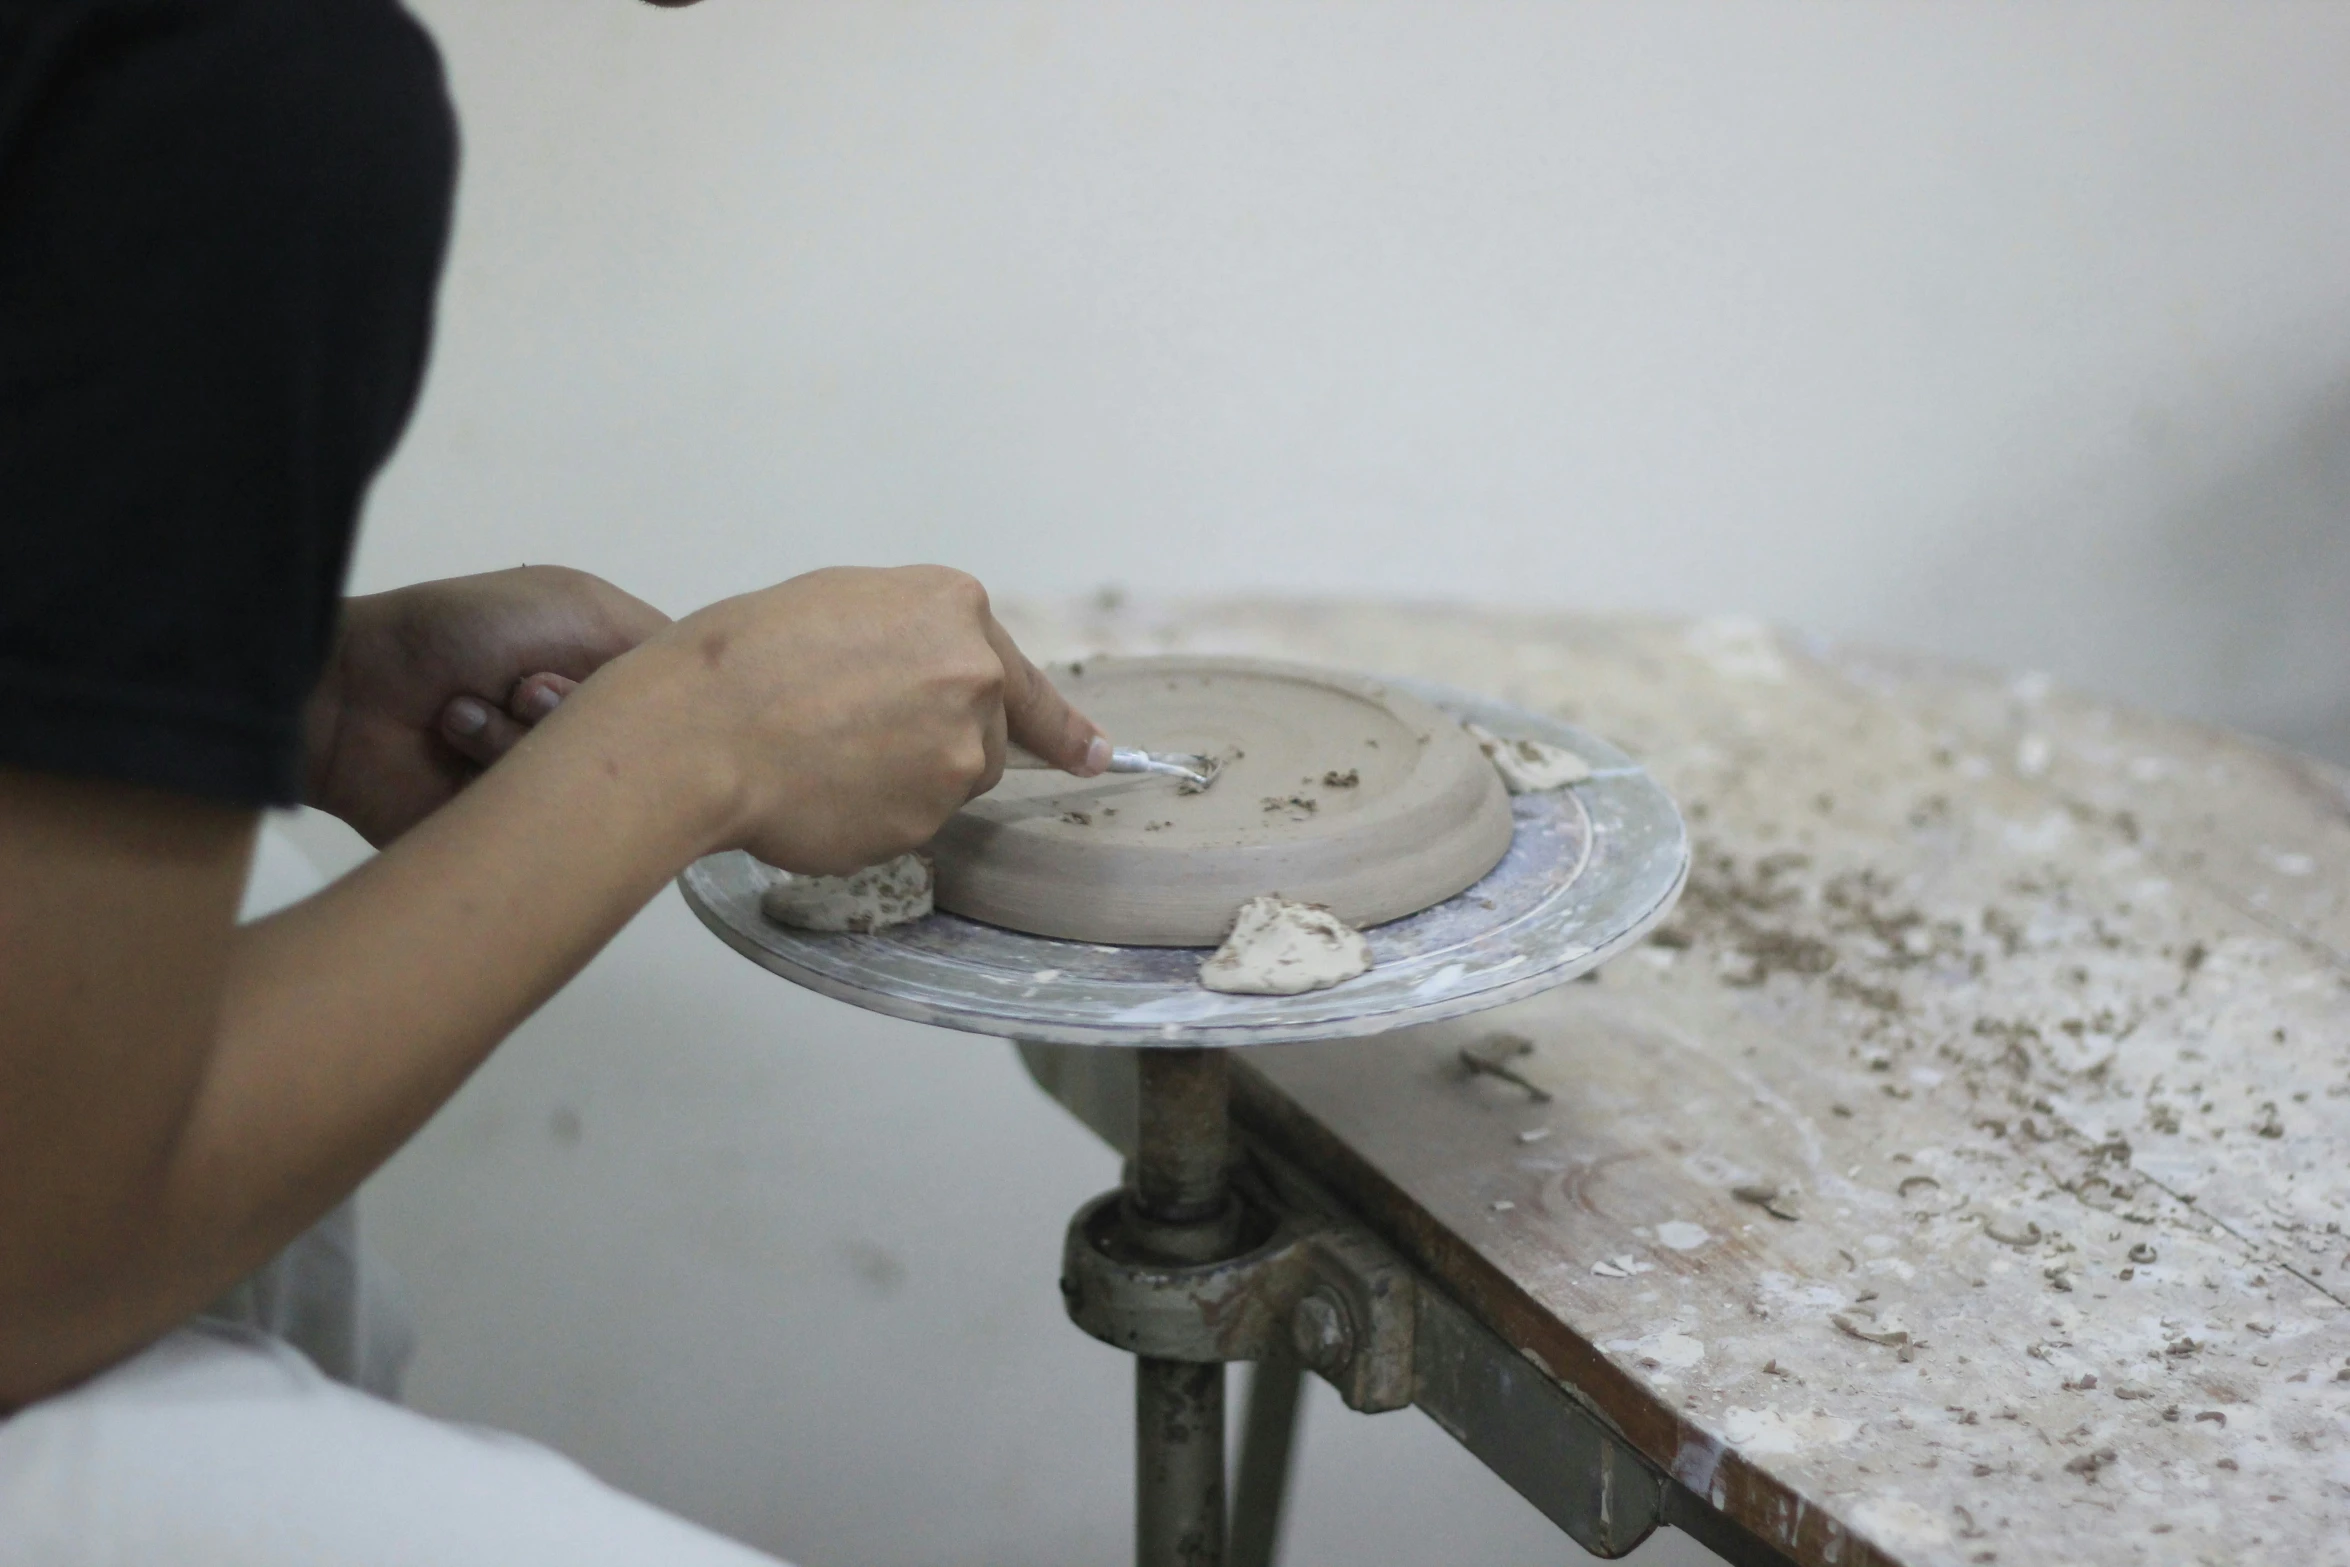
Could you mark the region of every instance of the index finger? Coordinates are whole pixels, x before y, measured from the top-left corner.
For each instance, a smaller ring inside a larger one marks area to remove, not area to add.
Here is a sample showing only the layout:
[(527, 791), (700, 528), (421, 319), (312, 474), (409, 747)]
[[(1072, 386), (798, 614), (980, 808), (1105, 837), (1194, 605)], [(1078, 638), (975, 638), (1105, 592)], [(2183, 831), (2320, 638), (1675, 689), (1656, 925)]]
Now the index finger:
[(1098, 726), (1069, 704), (990, 613), (985, 632), (1005, 671), (1003, 704), (1008, 738), (1047, 762), (1078, 777), (1094, 777), (1108, 770), (1111, 745)]

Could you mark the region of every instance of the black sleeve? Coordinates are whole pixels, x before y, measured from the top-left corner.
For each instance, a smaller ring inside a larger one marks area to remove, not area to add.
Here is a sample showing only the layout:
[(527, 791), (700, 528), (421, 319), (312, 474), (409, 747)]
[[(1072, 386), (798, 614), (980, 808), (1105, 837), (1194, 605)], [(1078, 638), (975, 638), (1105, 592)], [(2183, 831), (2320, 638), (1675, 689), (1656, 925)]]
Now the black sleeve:
[(291, 802), (300, 794), (302, 709), (330, 646), (351, 539), (366, 487), (396, 441), (421, 379), (455, 173), (455, 129), (434, 46), (395, 0), (0, 0), (0, 765), (119, 779), (250, 805)]

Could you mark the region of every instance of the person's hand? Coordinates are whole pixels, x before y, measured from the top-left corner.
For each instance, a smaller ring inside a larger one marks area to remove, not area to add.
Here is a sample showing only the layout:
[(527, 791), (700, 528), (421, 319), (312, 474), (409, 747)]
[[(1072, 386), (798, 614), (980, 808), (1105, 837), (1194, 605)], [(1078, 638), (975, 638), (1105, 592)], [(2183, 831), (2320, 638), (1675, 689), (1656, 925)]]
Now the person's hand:
[(940, 567), (823, 570), (715, 604), (679, 621), (570, 697), (542, 729), (545, 742), (588, 743), (609, 770), (650, 754), (688, 763), (717, 803), (705, 851), (739, 847), (794, 873), (842, 874), (919, 847), (971, 798), (993, 787), (1002, 770), (1007, 738), (1078, 776), (1097, 776), (1109, 762), (1110, 744), (1024, 656), (992, 615), (984, 588), (969, 576)]
[(534, 566), (415, 585), (346, 601), (338, 644), (308, 711), (308, 802), (343, 818), (379, 848), (444, 803), (598, 669), (670, 624), (659, 611), (593, 575), (558, 567)]

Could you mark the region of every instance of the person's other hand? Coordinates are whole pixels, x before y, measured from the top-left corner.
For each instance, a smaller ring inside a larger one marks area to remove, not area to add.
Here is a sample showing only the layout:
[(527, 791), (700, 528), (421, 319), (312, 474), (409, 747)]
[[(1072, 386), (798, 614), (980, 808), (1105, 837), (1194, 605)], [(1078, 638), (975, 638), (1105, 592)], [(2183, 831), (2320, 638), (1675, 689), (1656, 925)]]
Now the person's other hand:
[(444, 803), (600, 667), (670, 624), (661, 612), (595, 576), (561, 567), (532, 566), (426, 583), (346, 600), (338, 643), (307, 714), (308, 802), (339, 816), (380, 848)]
[(1079, 777), (1100, 774), (1111, 759), (1109, 743), (1027, 659), (992, 615), (985, 589), (963, 572), (928, 566), (893, 569), (828, 569), (721, 602), (685, 618), (565, 700), (543, 735), (587, 741), (610, 770), (653, 755), (690, 764), (698, 781), (685, 795), (714, 802), (705, 850), (741, 848), (794, 873), (843, 874), (921, 846), (968, 800), (992, 787), (1002, 772), (1007, 738)]

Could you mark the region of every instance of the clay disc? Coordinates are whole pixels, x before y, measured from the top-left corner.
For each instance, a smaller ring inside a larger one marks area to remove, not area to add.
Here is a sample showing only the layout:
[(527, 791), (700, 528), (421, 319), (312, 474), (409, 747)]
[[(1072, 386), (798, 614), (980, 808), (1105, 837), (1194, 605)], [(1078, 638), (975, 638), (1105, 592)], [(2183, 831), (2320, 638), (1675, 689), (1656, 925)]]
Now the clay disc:
[(1458, 723), (1427, 704), (1368, 678), (1309, 667), (1235, 658), (1172, 656), (1092, 660), (1051, 670), (1056, 685), (1121, 744), (1226, 758), (1213, 788), (1187, 796), (1174, 780), (1126, 774), (1081, 781), (1057, 772), (1014, 772), (952, 819), (932, 843), (938, 908), (1028, 934), (1115, 945), (1214, 946), (1224, 938), (1239, 905), (1265, 892), (1323, 905), (1359, 929), (1418, 912), (1467, 889), (1496, 865), (1511, 844), (1512, 814), (1504, 784)]

